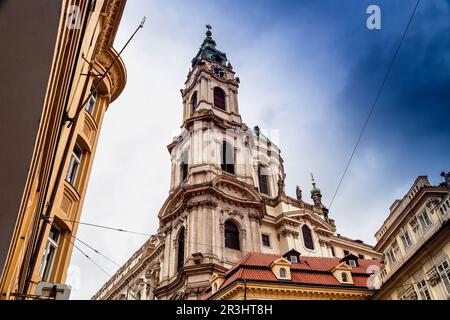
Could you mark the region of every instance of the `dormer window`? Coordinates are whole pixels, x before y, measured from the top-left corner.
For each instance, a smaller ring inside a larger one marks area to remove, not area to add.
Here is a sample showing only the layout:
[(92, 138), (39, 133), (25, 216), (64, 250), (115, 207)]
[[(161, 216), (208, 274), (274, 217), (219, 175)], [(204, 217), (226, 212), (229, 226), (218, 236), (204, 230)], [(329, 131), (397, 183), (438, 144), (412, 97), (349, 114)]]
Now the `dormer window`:
[(353, 268), (357, 266), (356, 261), (354, 260), (348, 260), (349, 267), (350, 266)]
[(279, 271), (280, 278), (286, 278), (286, 269), (284, 268), (280, 268)]
[(293, 263), (298, 263), (298, 259), (297, 256), (293, 255), (292, 254), (289, 258), (289, 260)]
[(342, 282), (343, 282), (347, 283), (348, 281), (348, 277), (346, 272), (342, 272), (341, 275)]

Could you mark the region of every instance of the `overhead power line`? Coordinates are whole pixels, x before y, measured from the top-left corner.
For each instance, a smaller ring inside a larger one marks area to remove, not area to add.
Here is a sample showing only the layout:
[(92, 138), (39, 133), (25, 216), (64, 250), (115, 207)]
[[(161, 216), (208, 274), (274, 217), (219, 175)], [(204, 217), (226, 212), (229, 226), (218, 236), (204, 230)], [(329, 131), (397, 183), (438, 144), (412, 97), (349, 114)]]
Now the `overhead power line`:
[(124, 229), (107, 226), (89, 223), (72, 220), (59, 218), (59, 219), (63, 221), (68, 222), (94, 227), (106, 229), (121, 232), (135, 234), (145, 236), (151, 236), (151, 234), (141, 232), (126, 230)]
[(356, 143), (348, 160), (342, 175), (340, 179), (329, 206), (330, 210), (348, 170), (354, 156), (360, 143), (366, 128), (371, 118), (380, 96), (396, 59), (400, 49), (403, 43), (412, 21), (418, 6), (421, 0), (417, 0), (413, 10), (409, 18), (408, 22), (393, 56), (384, 77), (378, 90), (372, 105), (365, 121), (362, 127)]

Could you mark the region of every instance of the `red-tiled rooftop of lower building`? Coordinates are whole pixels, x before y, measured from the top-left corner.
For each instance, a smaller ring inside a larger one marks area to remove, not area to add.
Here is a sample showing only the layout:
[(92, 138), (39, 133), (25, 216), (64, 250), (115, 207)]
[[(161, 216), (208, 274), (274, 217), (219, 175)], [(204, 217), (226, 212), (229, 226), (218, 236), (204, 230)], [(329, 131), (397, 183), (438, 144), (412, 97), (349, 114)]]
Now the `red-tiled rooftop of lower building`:
[(336, 258), (312, 257), (300, 257), (299, 263), (292, 263), (290, 268), (291, 270), (291, 280), (278, 280), (272, 271), (271, 266), (274, 261), (283, 257), (278, 255), (257, 253), (251, 253), (246, 255), (243, 259), (225, 274), (225, 280), (221, 287), (222, 289), (236, 280), (248, 280), (274, 282), (289, 282), (297, 284), (324, 285), (334, 286), (357, 287), (367, 287), (367, 280), (376, 268), (381, 268), (382, 264), (377, 259), (358, 259), (358, 266), (352, 268), (351, 272), (353, 280), (353, 284), (341, 284), (332, 273), (332, 270), (342, 262), (342, 259)]

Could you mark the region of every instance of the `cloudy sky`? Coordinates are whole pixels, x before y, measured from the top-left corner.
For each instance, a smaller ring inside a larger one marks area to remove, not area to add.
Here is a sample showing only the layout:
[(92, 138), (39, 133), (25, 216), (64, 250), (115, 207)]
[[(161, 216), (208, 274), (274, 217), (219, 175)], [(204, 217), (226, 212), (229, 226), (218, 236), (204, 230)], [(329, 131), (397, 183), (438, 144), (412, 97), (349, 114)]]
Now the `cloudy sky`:
[[(279, 130), (278, 143), (285, 161), (287, 193), (294, 196), (297, 183), (307, 193), (311, 189), (309, 173), (313, 172), (322, 191), (324, 204), (329, 205), (347, 161), (414, 6), (417, 0), (370, 0), (236, 1), (171, 1), (130, 0), (127, 4), (115, 44), (120, 49), (145, 15), (147, 22), (123, 55), (128, 72), (128, 83), (122, 95), (108, 110), (102, 130), (81, 221), (154, 234), (158, 226), (157, 214), (168, 194), (170, 175), (170, 158), (166, 147), (180, 131), (182, 112), (180, 92), (193, 58), (204, 38), (205, 24), (211, 24), (218, 48), (226, 53), (241, 80), (239, 99), (241, 115), (248, 126), (260, 125), (264, 133)], [(440, 182), (440, 171), (449, 170), (450, 158), (450, 2), (446, 0), (427, 0), (421, 2), (382, 94), (345, 179), (331, 209), (330, 217), (335, 219), (339, 233), (374, 244), (374, 234), (387, 216), (389, 207), (395, 198), (401, 198), (418, 175), (429, 175), (432, 184)], [(147, 238), (142, 236), (80, 226), (78, 237), (118, 263), (123, 264)], [(73, 279), (72, 299), (89, 299), (109, 277), (74, 249), (69, 277)], [(382, 12), (381, 30), (367, 30), (366, 25), (366, 8), (373, 3), (379, 5)], [(85, 248), (86, 253), (112, 275), (117, 268), (114, 264)]]

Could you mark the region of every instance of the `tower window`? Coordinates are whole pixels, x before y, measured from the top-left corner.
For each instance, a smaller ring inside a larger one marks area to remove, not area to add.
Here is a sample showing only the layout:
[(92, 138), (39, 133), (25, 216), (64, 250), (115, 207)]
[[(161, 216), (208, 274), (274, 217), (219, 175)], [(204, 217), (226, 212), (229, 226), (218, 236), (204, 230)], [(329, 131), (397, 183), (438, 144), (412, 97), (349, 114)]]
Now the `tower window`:
[(259, 166), (258, 169), (258, 173), (259, 189), (260, 193), (267, 194), (267, 195), (269, 194), (268, 187), (268, 180), (267, 169), (263, 167)]
[(68, 170), (66, 177), (66, 179), (70, 184), (74, 186), (76, 182), (77, 176), (81, 165), (82, 153), (83, 153), (81, 149), (78, 145), (75, 145), (71, 157)]
[(192, 112), (195, 112), (195, 108), (196, 110), (198, 100), (197, 99), (197, 91), (195, 91), (192, 96), (190, 102)]
[(223, 141), (221, 151), (221, 166), (222, 170), (226, 171), (226, 172), (234, 174), (234, 152), (233, 148), (231, 144), (225, 141)]
[(262, 245), (266, 247), (270, 247), (270, 240), (269, 235), (266, 234), (262, 234)]
[(302, 231), (304, 244), (307, 249), (314, 250), (314, 246), (311, 229), (306, 225), (306, 224), (302, 226)]
[(237, 227), (234, 223), (230, 221), (226, 221), (225, 224), (225, 247), (228, 248), (236, 250), (240, 250), (239, 232)]
[(179, 234), (177, 244), (178, 242), (178, 248), (177, 267), (177, 271), (181, 270), (181, 267), (182, 269), (184, 263), (185, 249), (185, 228), (183, 227), (180, 228)]
[(186, 180), (188, 176), (189, 166), (189, 149), (185, 149), (187, 150), (184, 150), (182, 156), (181, 171), (181, 175), (182, 181), (184, 181)]
[(225, 93), (221, 88), (217, 87), (215, 87), (214, 90), (214, 105), (215, 107), (225, 111), (226, 109), (225, 97)]

